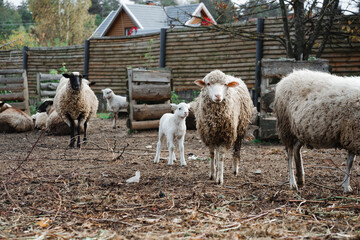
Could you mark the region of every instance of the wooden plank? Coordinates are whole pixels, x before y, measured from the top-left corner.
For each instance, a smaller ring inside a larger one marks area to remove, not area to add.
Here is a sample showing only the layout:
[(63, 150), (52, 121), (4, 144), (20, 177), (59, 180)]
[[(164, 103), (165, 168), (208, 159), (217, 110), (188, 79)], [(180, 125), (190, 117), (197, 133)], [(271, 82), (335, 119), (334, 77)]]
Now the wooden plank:
[(23, 101), (25, 100), (24, 95), (24, 93), (22, 92), (20, 93), (12, 93), (0, 94), (0, 100), (5, 101), (17, 101), (15, 100)]
[[(12, 105), (11, 106), (22, 110), (25, 111), (26, 107), (24, 102), (12, 102), (8, 104)], [(29, 113), (28, 115), (30, 115)]]
[(56, 93), (56, 91), (48, 91), (44, 90), (46, 91), (41, 91), (41, 95), (40, 93), (41, 98), (46, 97), (54, 97)]
[(24, 89), (24, 88), (23, 84), (6, 84), (8, 85), (0, 86), (0, 91), (23, 91)]
[(131, 124), (131, 129), (136, 130), (154, 129), (160, 128), (159, 127), (160, 120), (149, 120), (147, 121), (133, 121)]
[(156, 104), (152, 105), (146, 104), (135, 104), (133, 110), (134, 108), (134, 120), (139, 121), (147, 120), (152, 119), (160, 119), (164, 113), (172, 113), (171, 109), (170, 104)]
[(137, 71), (133, 71), (133, 77), (132, 81), (135, 82), (155, 82), (170, 83), (171, 81), (171, 73), (169, 72), (150, 71), (143, 70), (145, 71), (139, 70), (135, 70)]
[(40, 89), (47, 90), (56, 90), (59, 84), (58, 82), (50, 82), (46, 83), (41, 83), (40, 85)]
[(155, 101), (159, 102), (169, 100), (171, 97), (171, 88), (170, 84), (162, 85), (148, 84), (134, 85), (133, 83), (132, 90), (132, 98), (133, 100), (144, 101)]
[(60, 74), (49, 74), (39, 73), (40, 81), (40, 82), (47, 81), (60, 80), (63, 76)]
[(25, 71), (22, 69), (3, 69), (1, 70), (0, 71), (0, 75), (11, 74), (21, 74)]
[(23, 78), (21, 77), (3, 77), (5, 78), (0, 77), (0, 84), (4, 84), (15, 83), (13, 84), (17, 83), (21, 83), (22, 85), (23, 81)]

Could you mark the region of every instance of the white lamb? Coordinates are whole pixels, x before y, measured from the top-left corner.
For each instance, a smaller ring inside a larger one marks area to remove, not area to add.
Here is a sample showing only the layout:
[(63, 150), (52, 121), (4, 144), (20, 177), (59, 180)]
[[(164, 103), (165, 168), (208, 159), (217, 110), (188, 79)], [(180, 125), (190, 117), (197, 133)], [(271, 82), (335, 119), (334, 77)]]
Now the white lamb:
[(225, 152), (233, 147), (233, 171), (236, 176), (238, 173), (238, 166), (240, 159), (240, 154), (241, 142), (244, 137), (245, 133), (250, 121), (253, 105), (249, 92), (245, 84), (241, 79), (226, 75), (219, 70), (214, 70), (205, 76), (203, 80), (196, 80), (195, 83), (202, 88), (200, 94), (193, 106), (196, 119), (196, 124), (197, 130), (200, 135), (201, 139), (210, 150), (211, 163), (210, 164), (210, 179), (216, 179), (216, 183), (223, 184), (223, 164)]
[(121, 109), (126, 108), (127, 108), (128, 104), (126, 99), (127, 98), (119, 95), (117, 95), (109, 88), (107, 88), (102, 90), (103, 94), (103, 98), (107, 100), (107, 106), (110, 111), (113, 112), (114, 117), (113, 122), (113, 127), (115, 130), (116, 126), (116, 122), (118, 118), (118, 114)]
[(75, 129), (75, 120), (78, 123), (77, 128), (77, 133), (78, 137), (77, 142), (77, 147), (80, 147), (80, 136), (81, 126), (84, 125), (84, 142), (86, 143), (87, 138), (86, 137), (87, 124), (91, 117), (95, 115), (98, 107), (98, 101), (96, 96), (89, 86), (88, 81), (84, 79), (78, 72), (74, 72), (70, 74), (63, 74), (64, 78), (68, 78), (68, 81), (60, 80), (60, 83), (65, 81), (65, 83), (60, 86), (61, 88), (57, 90), (54, 100), (54, 104), (56, 111), (60, 116), (66, 123), (70, 128), (70, 138), (71, 136), (69, 147), (73, 149), (75, 141), (74, 135)]
[[(360, 151), (360, 125), (359, 121), (360, 117), (360, 77), (341, 77), (325, 73), (306, 70), (296, 70), (283, 79), (277, 84), (275, 94), (274, 108), (277, 118), (277, 126), (281, 140), (287, 149), (290, 187), (297, 190), (298, 188), (297, 181), (300, 186), (304, 185), (305, 180), (304, 175), (304, 170), (302, 157), (300, 152), (303, 145), (313, 148), (340, 148), (348, 150), (348, 157), (345, 178), (342, 185), (345, 193), (353, 191), (349, 184), (350, 178), (350, 171), (355, 157)], [(296, 169), (297, 183), (294, 174), (293, 161), (295, 160)]]
[(175, 111), (174, 113), (166, 113), (160, 118), (159, 133), (155, 159), (154, 158), (154, 163), (159, 163), (162, 144), (166, 136), (169, 153), (169, 158), (168, 165), (173, 165), (173, 161), (175, 158), (175, 152), (174, 154), (175, 146), (175, 141), (179, 142), (178, 143), (180, 154), (180, 162), (182, 166), (186, 166), (186, 163), (184, 155), (184, 140), (186, 132), (186, 127), (185, 120), (189, 113), (190, 105), (185, 103), (181, 103), (177, 105), (175, 104), (171, 104), (171, 109)]
[(46, 128), (46, 123), (48, 116), (46, 112), (37, 112), (37, 113), (32, 115), (31, 118), (33, 119), (34, 123), (34, 127), (37, 129), (41, 130), (45, 130)]

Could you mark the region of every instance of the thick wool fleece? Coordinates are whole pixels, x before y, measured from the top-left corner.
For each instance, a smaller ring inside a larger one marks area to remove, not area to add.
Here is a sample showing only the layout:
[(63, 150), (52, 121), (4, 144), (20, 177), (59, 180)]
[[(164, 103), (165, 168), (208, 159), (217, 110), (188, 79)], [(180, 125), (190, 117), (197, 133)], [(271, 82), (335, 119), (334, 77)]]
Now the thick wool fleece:
[(3, 104), (0, 102), (1, 106), (0, 107), (0, 132), (10, 133), (19, 132), (24, 132), (33, 130), (34, 126), (34, 124), (32, 118), (22, 111), (8, 104)]
[(83, 125), (84, 122), (89, 120), (93, 116), (95, 115), (98, 107), (98, 101), (96, 96), (89, 86), (86, 82), (87, 80), (83, 79), (80, 90), (76, 91), (71, 88), (70, 81), (64, 81), (66, 82), (59, 90), (58, 88), (54, 100), (54, 105), (57, 112), (64, 121), (70, 126), (70, 122), (67, 117), (68, 114), (73, 120), (77, 120), (80, 115), (83, 115), (82, 121), (77, 124)]
[(308, 147), (321, 148), (343, 148), (355, 154), (360, 154), (360, 77), (341, 77), (321, 72), (317, 72), (306, 70), (297, 70), (290, 74), (279, 82), (276, 88), (274, 109), (278, 120), (277, 124), (280, 137), (285, 145), (289, 147), (293, 146), (297, 140)]
[(195, 108), (196, 126), (201, 139), (207, 147), (214, 148), (217, 146), (222, 146), (229, 149), (233, 146), (237, 138), (242, 139), (250, 122), (251, 113), (253, 106), (248, 90), (246, 86), (241, 79), (228, 76), (217, 70), (208, 74), (204, 79), (208, 79), (210, 83), (218, 83), (225, 84), (230, 81), (234, 80), (240, 83), (238, 87), (229, 87), (225, 96), (222, 102), (218, 103), (213, 102), (209, 96), (206, 86), (202, 88), (199, 96), (196, 100), (196, 103), (191, 107)]

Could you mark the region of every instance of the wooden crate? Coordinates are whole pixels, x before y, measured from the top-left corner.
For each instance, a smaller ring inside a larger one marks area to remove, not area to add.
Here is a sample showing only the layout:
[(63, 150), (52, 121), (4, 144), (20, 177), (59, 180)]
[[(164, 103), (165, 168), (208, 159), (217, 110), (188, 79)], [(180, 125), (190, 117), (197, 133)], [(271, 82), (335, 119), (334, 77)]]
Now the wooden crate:
[(154, 129), (159, 128), (159, 120), (164, 113), (171, 113), (171, 109), (170, 104), (172, 84), (171, 83), (171, 69), (155, 69), (151, 70), (135, 68), (136, 69), (129, 68), (127, 69), (128, 79), (128, 92), (127, 97), (129, 104), (129, 119), (127, 124), (129, 128), (133, 130)]
[(37, 73), (37, 91), (38, 101), (41, 102), (45, 99), (54, 98), (54, 97), (56, 93), (57, 86), (59, 85), (59, 81), (62, 77), (62, 75), (60, 74), (51, 74)]
[(29, 97), (27, 75), (26, 70), (20, 69), (5, 69), (0, 71), (0, 100), (4, 102), (8, 102), (12, 106), (18, 108), (22, 110), (29, 115), (30, 115)]

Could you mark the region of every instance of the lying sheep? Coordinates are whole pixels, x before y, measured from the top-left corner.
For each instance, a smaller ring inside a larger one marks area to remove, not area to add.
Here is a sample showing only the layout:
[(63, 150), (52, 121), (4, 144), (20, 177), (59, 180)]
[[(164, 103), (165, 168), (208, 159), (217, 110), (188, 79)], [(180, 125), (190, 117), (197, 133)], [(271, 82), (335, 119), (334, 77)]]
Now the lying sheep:
[[(360, 94), (360, 77), (341, 77), (325, 73), (306, 70), (296, 70), (284, 78), (277, 84), (275, 92), (274, 110), (277, 117), (277, 126), (280, 137), (285, 146), (287, 151), (290, 188), (298, 190), (297, 181), (300, 186), (304, 185), (304, 170), (302, 157), (300, 152), (303, 145), (313, 148), (342, 148), (348, 150), (348, 157), (345, 178), (342, 185), (345, 193), (353, 191), (349, 184), (350, 178), (350, 172), (355, 156), (360, 150), (360, 126), (359, 122), (360, 104), (359, 98)], [(294, 175), (293, 162), (295, 159), (297, 182)]]
[[(70, 142), (69, 147), (73, 149), (75, 141), (74, 135), (75, 129), (75, 121), (77, 121), (77, 133), (78, 137), (77, 142), (77, 147), (80, 147), (80, 126), (84, 125), (84, 143), (87, 139), (86, 136), (87, 124), (91, 117), (95, 115), (98, 107), (98, 101), (94, 93), (91, 89), (87, 83), (88, 81), (84, 79), (78, 72), (74, 72), (70, 74), (63, 74), (64, 78), (70, 79), (67, 81), (63, 79), (61, 80), (59, 85), (61, 88), (57, 90), (54, 100), (54, 104), (56, 111), (59, 115), (66, 123), (70, 128)], [(64, 84), (60, 85), (62, 81)]]
[(249, 124), (253, 106), (248, 89), (241, 79), (226, 75), (219, 70), (214, 70), (205, 76), (203, 80), (196, 80), (195, 83), (202, 88), (199, 96), (196, 100), (196, 104), (194, 104), (197, 130), (201, 139), (210, 150), (211, 163), (210, 164), (210, 179), (216, 179), (216, 183), (223, 184), (223, 164), (225, 152), (233, 147), (233, 171), (236, 176), (238, 173), (238, 166), (240, 159), (240, 151), (242, 139), (244, 138), (245, 132)]
[(34, 126), (34, 124), (32, 118), (22, 111), (20, 109), (13, 107), (9, 104), (0, 101), (0, 132), (11, 133), (18, 132), (24, 132), (33, 130)]
[(119, 95), (115, 95), (115, 94), (111, 89), (107, 88), (102, 90), (103, 94), (103, 98), (107, 100), (107, 106), (110, 111), (113, 112), (114, 117), (113, 122), (113, 127), (115, 130), (116, 126), (116, 122), (118, 118), (118, 114), (121, 109), (127, 108), (128, 104), (126, 98)]
[(178, 143), (180, 154), (180, 162), (182, 166), (186, 166), (186, 161), (184, 155), (184, 140), (186, 132), (186, 127), (185, 120), (189, 113), (190, 105), (185, 103), (181, 103), (177, 105), (175, 104), (171, 104), (171, 109), (176, 112), (172, 113), (166, 113), (160, 118), (159, 133), (155, 159), (154, 158), (154, 163), (159, 163), (162, 144), (166, 136), (169, 153), (169, 158), (168, 165), (173, 165), (173, 161), (175, 157), (174, 148), (175, 150), (175, 141), (179, 142)]
[(31, 118), (32, 118), (34, 123), (34, 127), (35, 129), (44, 130), (46, 129), (46, 123), (48, 116), (46, 112), (37, 112), (37, 113), (32, 115)]

